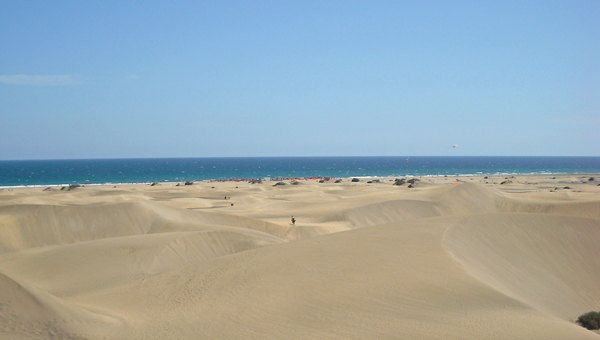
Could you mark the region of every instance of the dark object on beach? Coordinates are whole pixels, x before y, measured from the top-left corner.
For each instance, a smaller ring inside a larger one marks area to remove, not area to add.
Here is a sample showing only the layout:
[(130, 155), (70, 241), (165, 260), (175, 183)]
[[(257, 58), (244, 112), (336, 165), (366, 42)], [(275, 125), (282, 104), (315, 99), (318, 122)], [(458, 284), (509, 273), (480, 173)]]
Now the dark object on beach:
[(566, 186), (564, 187), (562, 188), (564, 189), (572, 189), (570, 187)]
[(590, 180), (590, 182), (595, 180), (595, 178), (594, 177), (590, 177), (588, 180), (589, 182)]
[(260, 184), (262, 183), (262, 179), (254, 179), (249, 182), (251, 184)]
[(68, 191), (72, 190), (81, 186), (82, 185), (76, 184), (71, 184), (70, 186), (69, 184), (67, 191)]
[(232, 204), (231, 202), (231, 206), (234, 206), (233, 202)]
[(193, 182), (191, 181), (185, 181), (184, 185), (193, 185)]
[(154, 186), (158, 185), (158, 182), (154, 182), (150, 184), (150, 186)]
[(368, 185), (369, 184), (373, 183), (373, 181), (367, 181)]
[(400, 186), (405, 184), (406, 183), (406, 179), (404, 178), (400, 179), (395, 179), (395, 181), (393, 185), (395, 185)]
[(43, 191), (50, 191), (51, 189), (51, 187), (46, 187), (48, 188), (43, 189)]
[(361, 181), (357, 178), (354, 178), (350, 181), (353, 182), (358, 182)]
[(343, 181), (341, 179), (337, 179), (334, 183), (340, 183)]
[(488, 179), (488, 176), (485, 176), (484, 179)]
[(317, 182), (319, 183), (323, 183), (326, 181), (322, 179)]
[(295, 185), (301, 184), (300, 183), (300, 182), (293, 180), (295, 181), (290, 182), (290, 184)]
[(582, 315), (577, 319), (577, 323), (589, 330), (595, 330), (600, 329), (600, 312), (592, 311)]
[(278, 182), (272, 186), (282, 186), (287, 184), (283, 182), (282, 182)]
[(64, 187), (61, 187), (60, 191), (61, 189), (61, 191), (66, 189), (66, 187), (62, 186)]
[(177, 183), (176, 186), (180, 186), (180, 183)]
[(510, 180), (507, 180), (503, 181), (500, 183), (501, 185), (506, 184), (512, 183), (512, 181)]
[(409, 188), (413, 188), (414, 187), (413, 184), (409, 184), (408, 187)]
[(415, 182), (420, 181), (420, 180), (416, 178), (412, 178), (407, 181), (407, 182), (411, 184), (415, 184)]

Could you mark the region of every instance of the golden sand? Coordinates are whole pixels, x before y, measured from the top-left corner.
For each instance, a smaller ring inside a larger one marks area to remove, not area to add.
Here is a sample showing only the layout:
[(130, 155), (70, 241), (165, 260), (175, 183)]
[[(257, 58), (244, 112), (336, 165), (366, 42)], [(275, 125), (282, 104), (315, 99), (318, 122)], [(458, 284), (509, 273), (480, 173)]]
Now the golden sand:
[[(600, 308), (600, 185), (580, 175), (557, 176), (475, 177), (445, 177), (423, 178), (412, 188), (392, 185), (390, 179), (375, 183), (301, 181), (296, 185), (273, 186), (273, 181), (256, 184), (229, 182), (177, 186), (173, 184), (81, 187), (74, 190), (27, 188), (0, 191), (0, 339), (600, 339), (599, 335), (572, 322), (581, 314)], [(298, 222), (290, 224), (292, 214)]]

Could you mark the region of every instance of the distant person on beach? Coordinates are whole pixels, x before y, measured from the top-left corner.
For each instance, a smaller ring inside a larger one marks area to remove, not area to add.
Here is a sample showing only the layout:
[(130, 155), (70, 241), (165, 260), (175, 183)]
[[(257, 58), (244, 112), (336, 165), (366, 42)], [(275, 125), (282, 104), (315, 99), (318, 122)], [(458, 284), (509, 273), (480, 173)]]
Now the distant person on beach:
[(292, 215), (291, 219), (292, 225), (295, 225), (296, 220)]

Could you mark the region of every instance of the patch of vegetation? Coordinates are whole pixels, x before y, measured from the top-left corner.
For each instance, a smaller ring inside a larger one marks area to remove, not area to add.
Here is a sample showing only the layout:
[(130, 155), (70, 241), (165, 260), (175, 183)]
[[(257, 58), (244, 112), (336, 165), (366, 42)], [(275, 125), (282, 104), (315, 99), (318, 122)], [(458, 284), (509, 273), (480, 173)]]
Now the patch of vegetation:
[(358, 182), (361, 181), (357, 178), (354, 178), (350, 181), (353, 182)]
[(287, 184), (284, 182), (278, 182), (273, 185), (274, 186), (282, 186)]
[(595, 311), (591, 311), (582, 315), (577, 319), (577, 323), (589, 330), (595, 330), (600, 329), (600, 312)]
[(395, 179), (395, 181), (393, 185), (397, 185), (400, 186), (405, 184), (406, 183), (406, 179), (402, 178), (403, 179)]
[(589, 182), (590, 180), (590, 182), (595, 180), (595, 178), (594, 177), (590, 177), (588, 180)]

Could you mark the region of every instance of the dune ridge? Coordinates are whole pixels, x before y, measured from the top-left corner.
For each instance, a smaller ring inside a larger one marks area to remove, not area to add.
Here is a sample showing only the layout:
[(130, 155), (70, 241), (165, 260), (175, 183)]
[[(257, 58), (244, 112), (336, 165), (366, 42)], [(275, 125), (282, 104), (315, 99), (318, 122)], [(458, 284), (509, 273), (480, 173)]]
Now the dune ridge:
[[(309, 180), (294, 186), (273, 187), (270, 183), (200, 183), (184, 187), (149, 186), (87, 187), (68, 192), (27, 189), (0, 194), (0, 337), (8, 339), (54, 338), (59, 339), (185, 339), (201, 337), (208, 339), (279, 339), (283, 338), (348, 339), (596, 339), (600, 336), (573, 323), (574, 318), (587, 311), (600, 309), (600, 262), (600, 189), (588, 183), (573, 184), (568, 198), (546, 189), (552, 179), (527, 177), (527, 181), (543, 184), (489, 185), (484, 179), (455, 185), (425, 180), (411, 189), (384, 183), (317, 183)], [(290, 223), (291, 214), (298, 218), (295, 226)]]

